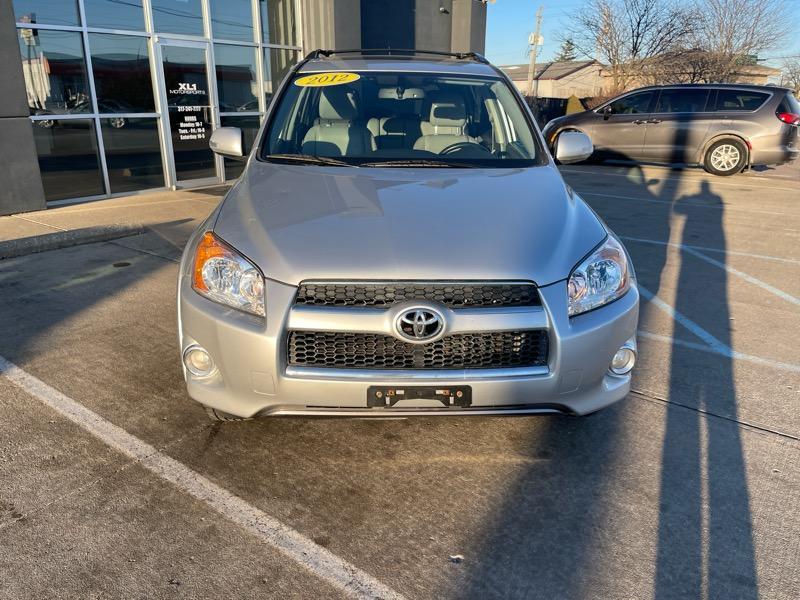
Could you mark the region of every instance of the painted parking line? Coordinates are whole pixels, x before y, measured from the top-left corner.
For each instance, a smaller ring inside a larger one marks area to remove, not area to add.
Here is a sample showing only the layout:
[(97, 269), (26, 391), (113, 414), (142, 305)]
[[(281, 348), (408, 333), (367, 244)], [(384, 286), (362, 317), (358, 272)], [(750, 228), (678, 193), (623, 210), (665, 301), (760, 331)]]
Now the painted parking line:
[(703, 344), (677, 339), (671, 336), (663, 335), (641, 330), (637, 332), (637, 338), (666, 343), (670, 345), (704, 352), (714, 354), (728, 358), (770, 367), (780, 370), (796, 373), (800, 373), (800, 365), (780, 362), (753, 355), (746, 354), (736, 351), (721, 351)]
[(628, 236), (619, 236), (620, 238), (630, 241), (681, 248), (689, 248), (703, 252), (712, 252), (745, 257), (761, 259), (800, 265), (800, 260), (753, 253), (701, 246), (683, 244)]
[[(764, 185), (756, 185), (752, 183), (748, 183), (730, 182), (718, 181), (718, 178), (709, 178), (686, 176), (682, 176), (672, 177), (659, 175), (660, 180), (672, 180), (682, 182), (705, 182), (712, 183), (716, 186), (725, 186), (741, 188), (743, 187), (760, 190), (769, 190), (797, 192), (800, 188), (779, 187)], [(569, 169), (558, 169), (563, 173), (569, 173), (587, 175), (596, 175), (605, 176), (622, 177), (629, 179), (629, 173), (615, 173), (591, 170), (582, 170), (571, 168)], [(644, 165), (644, 168), (654, 168), (650, 165)], [(640, 167), (630, 167), (629, 170), (634, 169)], [(747, 179), (754, 179), (752, 176)]]
[(169, 482), (183, 492), (204, 503), (324, 581), (350, 597), (377, 599), (403, 599), (402, 595), (273, 517), (268, 515), (210, 480), (112, 423), (0, 356), (0, 373), (22, 390), (62, 415), (111, 447), (126, 455), (160, 478)]
[[(704, 342), (707, 350), (725, 357), (740, 360), (754, 362), (781, 370), (785, 370), (793, 372), (800, 372), (800, 365), (785, 363), (766, 358), (749, 355), (738, 352), (722, 342), (705, 329), (643, 286), (639, 285), (638, 288), (640, 293), (646, 300), (665, 313)], [(665, 337), (643, 331), (644, 336), (654, 339)], [(698, 350), (703, 346), (698, 344)], [(674, 338), (665, 338), (670, 341)]]
[[(800, 299), (769, 284), (757, 278), (717, 260), (707, 256), (693, 248), (677, 243), (669, 243), (665, 245), (677, 248), (697, 258), (715, 266), (756, 286), (794, 305), (800, 306)], [(627, 238), (623, 236), (624, 239), (635, 239), (633, 238)]]
[[(681, 201), (681, 207), (701, 208), (717, 210), (728, 212), (774, 215), (786, 218), (790, 214), (783, 212), (768, 211), (753, 209), (749, 209), (733, 207), (725, 205), (712, 205)], [(579, 196), (592, 196), (641, 202), (647, 202), (661, 204), (674, 205), (676, 201), (642, 197), (621, 195), (617, 194), (606, 194), (597, 192), (583, 191), (574, 188)], [(788, 231), (797, 231), (793, 229), (784, 229)]]
[(732, 275), (736, 276), (790, 303), (800, 306), (800, 299), (769, 284), (757, 278), (710, 257), (690, 248), (683, 247), (682, 250), (695, 257), (726, 271)]

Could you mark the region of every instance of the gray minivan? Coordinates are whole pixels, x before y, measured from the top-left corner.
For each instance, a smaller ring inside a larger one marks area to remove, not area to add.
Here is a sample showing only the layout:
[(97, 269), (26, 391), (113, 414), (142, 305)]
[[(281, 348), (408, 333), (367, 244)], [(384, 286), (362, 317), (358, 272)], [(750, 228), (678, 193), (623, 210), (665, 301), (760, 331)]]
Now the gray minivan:
[(781, 164), (793, 161), (799, 156), (798, 129), (800, 125), (800, 103), (787, 88), (739, 84), (686, 85), (654, 86), (637, 89), (612, 99), (594, 109), (554, 119), (547, 124), (543, 133), (552, 148), (561, 132), (579, 131), (591, 136), (597, 158), (618, 158), (670, 163), (702, 164), (708, 172), (717, 175), (733, 175), (754, 164)]

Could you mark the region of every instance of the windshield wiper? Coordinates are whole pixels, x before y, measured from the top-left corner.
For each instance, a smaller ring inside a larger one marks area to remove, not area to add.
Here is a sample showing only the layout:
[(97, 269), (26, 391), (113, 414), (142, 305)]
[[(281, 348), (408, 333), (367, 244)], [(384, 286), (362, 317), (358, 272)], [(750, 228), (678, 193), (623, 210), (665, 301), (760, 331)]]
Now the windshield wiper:
[(332, 166), (356, 166), (345, 161), (330, 157), (305, 154), (282, 154), (270, 154), (265, 157), (266, 160), (280, 162), (291, 162), (303, 164), (310, 164)]
[(365, 167), (435, 167), (458, 168), (478, 168), (479, 165), (468, 163), (462, 163), (447, 161), (427, 159), (397, 159), (395, 160), (376, 161), (361, 163), (360, 166)]

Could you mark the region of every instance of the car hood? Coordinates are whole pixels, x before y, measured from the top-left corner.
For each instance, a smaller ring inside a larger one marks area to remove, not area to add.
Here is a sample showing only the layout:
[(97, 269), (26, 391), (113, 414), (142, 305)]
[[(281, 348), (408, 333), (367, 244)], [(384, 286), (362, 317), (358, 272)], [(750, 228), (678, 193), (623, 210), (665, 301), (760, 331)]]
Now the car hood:
[(573, 267), (606, 236), (606, 230), (594, 213), (566, 186), (556, 168), (551, 165), (517, 169), (364, 168), (287, 165), (252, 161), (238, 184), (228, 193), (213, 229), (222, 238), (256, 263), (268, 278), (291, 284), (311, 279), (531, 280), (541, 286), (566, 278)]

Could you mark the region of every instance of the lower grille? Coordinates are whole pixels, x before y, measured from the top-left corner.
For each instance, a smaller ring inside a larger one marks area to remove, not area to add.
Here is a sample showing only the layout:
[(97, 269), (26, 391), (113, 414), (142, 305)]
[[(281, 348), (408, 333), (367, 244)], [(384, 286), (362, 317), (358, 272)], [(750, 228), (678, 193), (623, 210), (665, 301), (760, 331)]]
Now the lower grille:
[(288, 334), (288, 364), (295, 366), (353, 369), (483, 369), (546, 366), (548, 357), (548, 336), (545, 330), (518, 331), (453, 334), (427, 344), (412, 344), (387, 335), (359, 333), (293, 331)]

